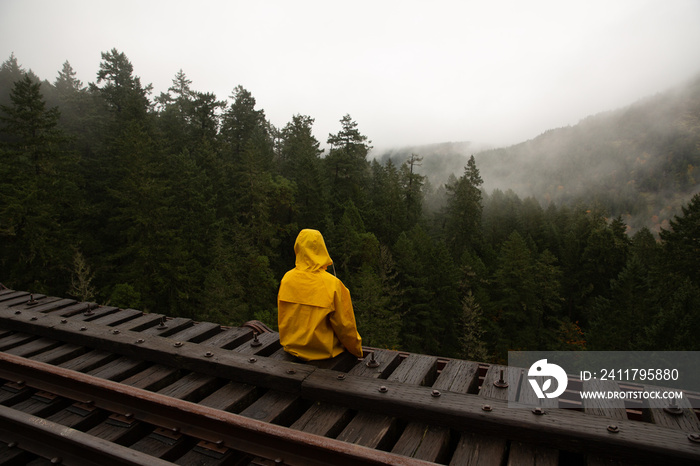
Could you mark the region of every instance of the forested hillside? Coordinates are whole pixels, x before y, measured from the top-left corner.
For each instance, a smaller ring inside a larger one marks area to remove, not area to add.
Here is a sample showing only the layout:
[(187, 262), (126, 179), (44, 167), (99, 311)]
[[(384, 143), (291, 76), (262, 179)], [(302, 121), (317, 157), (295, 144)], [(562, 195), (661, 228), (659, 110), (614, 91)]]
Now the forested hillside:
[[(553, 202), (515, 195), (515, 191), (483, 189), (509, 179), (517, 189), (515, 148), (464, 159), (464, 166), (439, 186), (430, 186), (420, 169), (429, 162), (422, 153), (411, 153), (395, 161), (369, 160), (370, 141), (349, 114), (340, 118), (337, 133), (328, 135), (326, 152), (313, 134), (313, 116), (295, 115), (282, 129), (271, 125), (249, 91), (237, 85), (228, 100), (195, 89), (183, 70), (176, 73), (169, 91), (153, 97), (124, 54), (114, 49), (104, 53), (94, 83), (82, 84), (67, 61), (51, 83), (25, 71), (13, 55), (0, 68), (0, 282), (9, 287), (236, 325), (255, 317), (275, 325), (278, 281), (294, 263), (293, 243), (301, 227), (322, 230), (338, 275), (351, 290), (360, 332), (366, 345), (487, 361), (503, 361), (509, 349), (697, 350), (700, 325), (700, 194), (693, 197), (656, 238), (647, 227), (628, 235), (626, 217), (611, 215), (602, 190), (600, 198), (565, 197), (574, 188), (551, 167), (591, 168), (573, 153), (556, 164), (545, 158), (536, 173), (548, 175)], [(627, 202), (634, 202), (638, 193), (687, 194), (697, 183), (664, 170), (656, 185), (644, 167), (657, 166), (656, 159), (671, 159), (674, 166), (697, 166), (698, 143), (684, 132), (666, 132), (663, 142), (650, 133), (646, 139), (578, 140), (565, 147), (592, 146), (618, 147), (635, 171), (634, 183), (647, 191), (630, 191)], [(649, 119), (636, 106), (615, 117), (632, 125)], [(593, 183), (605, 189), (612, 180), (630, 186), (629, 171)], [(537, 154), (550, 133), (522, 145)], [(650, 157), (630, 159), (631, 147), (644, 147)], [(697, 112), (680, 126), (698, 128)], [(674, 121), (652, 118), (658, 125), (675, 126)], [(578, 125), (602, 125), (600, 116)]]
[(680, 207), (700, 189), (698, 171), (700, 164), (700, 78), (685, 86), (644, 99), (628, 107), (588, 117), (575, 126), (551, 130), (530, 141), (507, 148), (484, 152), (477, 155), (477, 163), (484, 177), (494, 181), (485, 184), (489, 190), (493, 188), (512, 189), (522, 196), (535, 196), (541, 203), (572, 204), (578, 202), (595, 203), (613, 216), (621, 215), (634, 232), (645, 226), (656, 233), (662, 228), (667, 229), (674, 214), (680, 213)]

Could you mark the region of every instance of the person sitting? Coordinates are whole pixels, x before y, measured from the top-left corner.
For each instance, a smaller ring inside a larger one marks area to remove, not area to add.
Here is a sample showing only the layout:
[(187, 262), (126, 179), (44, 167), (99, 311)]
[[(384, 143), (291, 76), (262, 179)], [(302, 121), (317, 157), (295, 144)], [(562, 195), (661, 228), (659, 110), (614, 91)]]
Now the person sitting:
[(295, 268), (287, 272), (282, 279), (278, 294), (278, 325), (281, 344), (286, 352), (304, 361), (334, 358), (346, 350), (359, 358), (363, 356), (362, 341), (357, 329), (350, 293), (341, 280), (325, 270), (333, 263), (327, 250), (322, 234), (318, 230), (304, 229), (299, 234), (295, 243), (294, 250), (296, 255)]

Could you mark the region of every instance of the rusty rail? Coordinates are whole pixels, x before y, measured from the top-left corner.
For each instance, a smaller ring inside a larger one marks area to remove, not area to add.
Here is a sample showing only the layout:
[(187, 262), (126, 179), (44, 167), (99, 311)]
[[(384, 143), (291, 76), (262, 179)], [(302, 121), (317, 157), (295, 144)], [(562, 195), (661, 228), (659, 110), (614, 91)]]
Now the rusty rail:
[[(309, 434), (165, 396), (43, 363), (0, 352), (0, 377), (9, 380), (21, 380), (26, 385), (78, 401), (89, 402), (100, 408), (134, 418), (165, 429), (175, 430), (183, 434), (257, 456), (274, 460), (281, 460), (284, 464), (315, 465), (427, 465), (431, 463), (364, 447), (332, 439)], [(22, 424), (22, 442), (26, 442), (31, 435), (43, 432), (56, 436), (56, 428), (37, 430), (36, 426), (44, 421), (34, 423), (35, 428), (31, 430), (32, 419), (27, 417)], [(68, 457), (73, 457), (77, 442), (84, 445), (82, 436), (72, 432), (69, 436), (77, 441), (66, 443), (63, 454)], [(4, 440), (9, 443), (18, 441), (12, 437), (16, 434), (10, 423), (2, 423), (10, 427), (0, 430)], [(104, 445), (93, 442), (87, 444), (100, 454), (107, 452), (114, 444)], [(119, 464), (154, 464), (149, 456), (147, 461), (134, 455), (130, 459), (133, 463), (114, 463)], [(52, 448), (61, 448), (60, 442), (52, 442)], [(83, 464), (93, 464), (90, 458), (85, 458)], [(42, 447), (36, 450), (31, 452), (42, 454)]]

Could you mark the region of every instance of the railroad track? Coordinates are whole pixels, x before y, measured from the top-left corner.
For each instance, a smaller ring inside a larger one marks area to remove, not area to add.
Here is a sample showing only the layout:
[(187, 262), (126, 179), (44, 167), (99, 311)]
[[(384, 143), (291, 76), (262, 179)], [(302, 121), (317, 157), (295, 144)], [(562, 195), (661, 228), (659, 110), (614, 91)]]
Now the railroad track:
[(700, 446), (694, 439), (700, 428), (697, 414), (687, 407), (680, 415), (652, 409), (643, 422), (623, 410), (613, 410), (572, 401), (572, 409), (548, 410), (547, 415), (507, 407), (507, 393), (498, 382), (502, 378), (512, 385), (522, 383), (521, 371), (508, 367), (367, 348), (364, 361), (345, 354), (331, 360), (302, 364), (281, 350), (278, 335), (255, 323), (236, 328), (112, 307), (4, 289), (0, 291), (0, 464), (190, 465), (347, 464), (582, 464), (650, 463), (699, 464)]

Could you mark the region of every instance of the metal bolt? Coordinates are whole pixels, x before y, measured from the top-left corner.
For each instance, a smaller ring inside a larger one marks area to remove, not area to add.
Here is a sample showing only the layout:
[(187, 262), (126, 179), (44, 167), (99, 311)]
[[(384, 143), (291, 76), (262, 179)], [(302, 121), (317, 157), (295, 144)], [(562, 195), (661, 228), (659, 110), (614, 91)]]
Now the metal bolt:
[(293, 369), (289, 369), (285, 372), (288, 374), (294, 374), (297, 372)]
[(120, 330), (116, 329), (115, 328), (112, 332), (114, 335), (115, 333), (115, 335), (120, 333)]
[(432, 390), (431, 395), (433, 397), (439, 397), (441, 396), (441, 392), (439, 390), (435, 389), (436, 390)]
[(492, 409), (491, 405), (483, 405), (482, 408), (482, 410), (488, 412), (492, 411), (493, 407)]
[(132, 413), (127, 413), (123, 416), (127, 419), (132, 419), (134, 416), (134, 414)]
[(337, 377), (338, 380), (342, 380), (341, 381), (346, 379), (346, 374), (339, 374)]
[(498, 388), (506, 388), (508, 387), (508, 383), (504, 380), (504, 370), (500, 369), (500, 378), (495, 383), (494, 381), (494, 386)]
[(255, 347), (261, 346), (262, 344), (263, 343), (259, 341), (258, 336), (258, 332), (254, 331), (253, 333), (254, 337), (252, 341), (251, 342), (250, 346)]
[(532, 412), (537, 415), (542, 415), (546, 414), (543, 408), (539, 407), (537, 407), (533, 409)]
[(385, 386), (379, 386), (381, 387), (377, 390), (381, 393), (385, 393), (388, 392), (388, 388)]
[(30, 320), (33, 321), (39, 320), (38, 319), (38, 317), (34, 316), (32, 316)]
[(178, 434), (180, 433), (180, 428), (178, 427), (173, 427), (171, 430), (173, 433)]
[(177, 342), (175, 342), (173, 346), (178, 348), (183, 346), (183, 343), (179, 341)]
[(700, 434), (696, 433), (692, 433), (688, 434), (688, 439), (693, 442), (696, 443), (700, 443)]
[(607, 428), (607, 430), (613, 433), (618, 433), (620, 430), (618, 426), (616, 425), (608, 425)]
[(61, 457), (55, 457), (50, 460), (51, 464), (62, 464), (62, 460), (63, 461)]
[(683, 411), (677, 403), (675, 399), (673, 399), (667, 407), (663, 408), (665, 412), (666, 412), (673, 415), (682, 415)]
[(14, 441), (7, 443), (8, 448), (13, 448), (17, 446), (18, 444), (18, 442)]
[(37, 302), (34, 298), (33, 294), (30, 294), (30, 300), (26, 303), (29, 305), (33, 305), (37, 303)]
[(370, 359), (366, 364), (367, 367), (374, 368), (378, 367), (379, 365), (378, 361), (376, 361), (375, 357), (375, 353), (373, 350), (371, 353)]
[(166, 321), (166, 317), (164, 315), (161, 319), (160, 325), (156, 328), (159, 330), (163, 330), (168, 328), (168, 327), (165, 322)]
[(211, 357), (213, 356), (213, 352), (209, 351), (208, 351), (205, 353), (205, 357)]
[(60, 321), (62, 324), (65, 324), (69, 321), (67, 319), (63, 319)]
[(250, 363), (254, 363), (258, 360), (256, 358), (252, 357), (249, 360)]
[(22, 314), (21, 313), (21, 312), (22, 311), (18, 310), (13, 314), (18, 315)]
[(145, 342), (145, 340), (143, 339), (139, 339), (135, 342), (138, 344), (141, 344)]
[(80, 328), (80, 331), (86, 331), (87, 329), (87, 327), (83, 326)]

